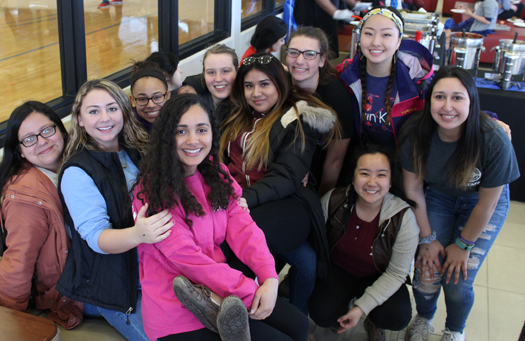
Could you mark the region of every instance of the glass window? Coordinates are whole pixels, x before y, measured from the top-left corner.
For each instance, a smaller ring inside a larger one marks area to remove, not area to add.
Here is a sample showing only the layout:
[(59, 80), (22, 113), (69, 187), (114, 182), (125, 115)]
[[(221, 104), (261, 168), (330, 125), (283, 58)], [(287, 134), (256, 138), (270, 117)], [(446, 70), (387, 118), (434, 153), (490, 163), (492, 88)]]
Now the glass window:
[(199, 37), (214, 31), (215, 1), (213, 0), (179, 0), (179, 21), (178, 19), (179, 44), (182, 44)]
[(0, 1), (1, 14), (0, 19), (0, 83), (2, 87), (0, 98), (0, 122), (7, 120), (15, 107), (30, 99), (47, 102), (62, 95), (62, 87), (56, 1), (29, 1)]
[(285, 2), (285, 0), (275, 0), (275, 8), (277, 9), (283, 6)]
[(243, 19), (254, 14), (258, 13), (262, 11), (263, 4), (263, 0), (242, 0), (242, 6), (241, 19)]
[(112, 4), (103, 8), (98, 8), (105, 0), (101, 2), (95, 1), (85, 1), (84, 8), (87, 67), (88, 79), (101, 78), (106, 77), (121, 70), (126, 67), (131, 65), (132, 61), (139, 61), (145, 59), (153, 52), (158, 51), (158, 0), (124, 1), (119, 5)]

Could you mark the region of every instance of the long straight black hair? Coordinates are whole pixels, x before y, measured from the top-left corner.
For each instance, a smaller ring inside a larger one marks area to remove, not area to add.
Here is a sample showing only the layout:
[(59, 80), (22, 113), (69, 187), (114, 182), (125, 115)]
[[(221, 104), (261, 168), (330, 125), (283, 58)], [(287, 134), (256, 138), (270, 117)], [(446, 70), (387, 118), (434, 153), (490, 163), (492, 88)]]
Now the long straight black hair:
[(3, 159), (0, 165), (0, 191), (3, 191), (6, 184), (15, 176), (22, 175), (28, 170), (31, 165), (26, 159), (21, 156), (18, 134), (20, 127), (23, 122), (30, 114), (34, 112), (42, 114), (49, 118), (56, 126), (64, 138), (64, 147), (67, 143), (68, 139), (68, 133), (63, 124), (60, 118), (50, 107), (43, 103), (36, 101), (28, 101), (18, 107), (12, 112), (7, 125), (5, 142)]

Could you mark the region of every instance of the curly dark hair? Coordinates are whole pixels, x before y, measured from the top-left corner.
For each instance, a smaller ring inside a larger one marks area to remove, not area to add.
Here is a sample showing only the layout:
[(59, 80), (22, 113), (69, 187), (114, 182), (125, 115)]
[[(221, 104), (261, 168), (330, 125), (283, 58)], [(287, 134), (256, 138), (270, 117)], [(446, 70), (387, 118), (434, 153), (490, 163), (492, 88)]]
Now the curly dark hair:
[(207, 199), (214, 210), (227, 209), (230, 198), (236, 199), (233, 186), (233, 180), (219, 162), (219, 141), (220, 137), (218, 121), (211, 107), (199, 96), (192, 94), (183, 94), (170, 99), (165, 103), (154, 123), (150, 141), (146, 154), (140, 164), (136, 185), (140, 185), (141, 189), (136, 197), (144, 204), (149, 202), (148, 215), (152, 215), (161, 211), (166, 208), (171, 208), (180, 202), (186, 214), (185, 221), (192, 227), (192, 221), (187, 217), (192, 213), (199, 217), (205, 214), (201, 205), (187, 188), (184, 180), (185, 174), (184, 164), (178, 159), (175, 137), (175, 133), (182, 116), (194, 105), (199, 105), (209, 116), (212, 132), (212, 145), (209, 155), (199, 164), (197, 168), (210, 188)]

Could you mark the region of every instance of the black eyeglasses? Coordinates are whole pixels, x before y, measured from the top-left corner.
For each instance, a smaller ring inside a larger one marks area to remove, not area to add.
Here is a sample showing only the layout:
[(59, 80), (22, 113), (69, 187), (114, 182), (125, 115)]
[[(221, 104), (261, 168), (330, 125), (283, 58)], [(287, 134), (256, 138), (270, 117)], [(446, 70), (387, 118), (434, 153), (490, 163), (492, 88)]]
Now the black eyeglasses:
[(286, 48), (286, 53), (289, 57), (293, 58), (297, 58), (302, 54), (304, 58), (308, 60), (312, 60), (316, 58), (318, 56), (316, 55), (321, 55), (321, 52), (310, 50), (301, 51), (297, 49), (291, 48)]
[(19, 143), (26, 147), (30, 147), (36, 144), (38, 140), (39, 135), (40, 136), (44, 138), (48, 138), (52, 136), (56, 133), (56, 124), (54, 124), (54, 125), (46, 127), (38, 134), (28, 136), (23, 139)]
[(167, 92), (163, 94), (156, 94), (152, 97), (148, 98), (149, 97), (142, 97), (134, 98), (135, 101), (138, 106), (145, 106), (149, 103), (150, 99), (154, 104), (161, 104), (164, 102)]
[(242, 64), (245, 65), (250, 65), (254, 63), (254, 62), (258, 62), (260, 64), (264, 65), (268, 64), (272, 61), (273, 57), (274, 56), (269, 55), (265, 55), (263, 56), (257, 57), (253, 57), (251, 56), (244, 59), (243, 58)]

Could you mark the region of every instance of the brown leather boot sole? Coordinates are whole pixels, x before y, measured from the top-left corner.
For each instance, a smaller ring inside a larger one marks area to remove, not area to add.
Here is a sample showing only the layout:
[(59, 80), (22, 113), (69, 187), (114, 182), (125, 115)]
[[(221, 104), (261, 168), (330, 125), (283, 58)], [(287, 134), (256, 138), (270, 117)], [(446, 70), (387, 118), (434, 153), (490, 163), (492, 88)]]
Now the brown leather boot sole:
[(220, 302), (214, 303), (212, 299), (212, 295), (216, 296), (215, 300), (220, 299), (220, 297), (215, 294), (208, 288), (203, 285), (194, 285), (186, 278), (182, 276), (177, 276), (173, 282), (173, 289), (176, 296), (185, 307), (208, 329), (218, 333), (219, 331), (217, 327), (217, 315), (219, 311), (219, 306)]

